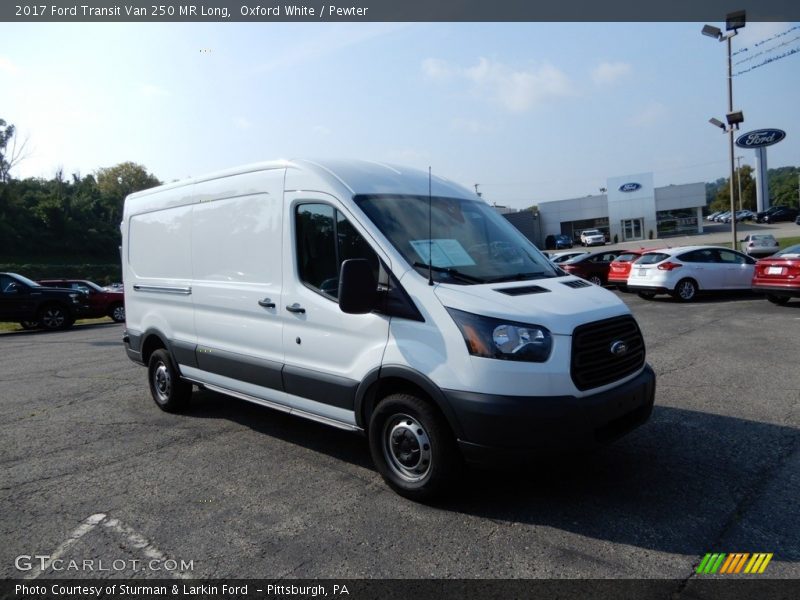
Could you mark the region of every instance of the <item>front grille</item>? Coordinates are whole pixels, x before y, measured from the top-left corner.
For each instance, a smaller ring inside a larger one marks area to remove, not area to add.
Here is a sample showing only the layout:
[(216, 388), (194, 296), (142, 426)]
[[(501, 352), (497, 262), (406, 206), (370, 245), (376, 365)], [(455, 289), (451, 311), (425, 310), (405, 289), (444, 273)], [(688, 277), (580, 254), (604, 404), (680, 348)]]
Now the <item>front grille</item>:
[[(645, 345), (637, 323), (632, 316), (624, 316), (594, 322), (579, 326), (574, 330), (572, 341), (571, 374), (572, 379), (578, 389), (585, 390), (606, 385), (623, 378), (637, 371), (644, 365), (645, 355)], [(624, 353), (616, 354), (612, 353), (611, 348), (617, 342), (622, 342), (627, 349)]]

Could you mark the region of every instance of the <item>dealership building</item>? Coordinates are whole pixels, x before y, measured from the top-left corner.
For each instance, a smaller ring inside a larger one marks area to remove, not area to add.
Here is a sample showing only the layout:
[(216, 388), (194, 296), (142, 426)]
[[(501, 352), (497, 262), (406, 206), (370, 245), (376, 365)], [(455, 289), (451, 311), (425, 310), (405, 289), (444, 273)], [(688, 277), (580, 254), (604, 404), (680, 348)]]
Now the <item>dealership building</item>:
[(578, 198), (550, 201), (540, 203), (538, 216), (528, 210), (503, 215), (542, 248), (547, 235), (566, 234), (579, 243), (581, 232), (587, 229), (598, 229), (605, 233), (609, 241), (633, 241), (696, 233), (702, 233), (702, 210), (706, 206), (705, 183), (680, 184), (654, 188), (652, 172), (608, 178), (605, 193)]

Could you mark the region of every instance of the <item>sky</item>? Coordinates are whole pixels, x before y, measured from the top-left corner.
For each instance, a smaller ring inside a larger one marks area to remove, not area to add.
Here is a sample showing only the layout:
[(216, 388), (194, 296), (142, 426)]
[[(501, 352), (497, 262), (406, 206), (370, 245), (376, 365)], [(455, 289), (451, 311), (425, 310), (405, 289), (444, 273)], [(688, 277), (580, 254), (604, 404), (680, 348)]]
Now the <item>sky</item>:
[[(703, 23), (0, 23), (0, 118), (16, 126), (20, 139), (27, 139), (27, 156), (12, 172), (13, 177), (52, 177), (57, 170), (85, 175), (124, 161), (134, 161), (165, 182), (253, 162), (282, 158), (363, 158), (425, 169), (479, 191), (488, 202), (520, 209), (546, 201), (596, 194), (609, 177), (652, 172), (656, 186), (714, 180), (729, 175), (728, 138), (707, 120), (727, 113), (727, 56), (724, 44), (699, 34)], [(800, 165), (800, 52), (734, 77), (734, 107), (744, 111), (743, 132), (768, 127), (786, 130), (786, 139), (768, 150), (769, 168)], [(734, 73), (800, 45), (799, 23), (750, 23), (733, 39)], [(753, 150), (736, 149), (744, 164), (755, 165)]]

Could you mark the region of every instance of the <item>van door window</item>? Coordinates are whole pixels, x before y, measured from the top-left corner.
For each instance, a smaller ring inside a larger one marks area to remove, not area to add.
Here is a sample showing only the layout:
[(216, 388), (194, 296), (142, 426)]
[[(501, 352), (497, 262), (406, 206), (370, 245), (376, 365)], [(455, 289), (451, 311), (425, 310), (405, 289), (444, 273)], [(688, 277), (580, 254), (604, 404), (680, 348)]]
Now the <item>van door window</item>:
[(297, 207), (295, 218), (297, 263), (300, 280), (310, 288), (333, 299), (338, 298), (338, 279), (341, 263), (345, 260), (355, 258), (366, 258), (373, 266), (377, 279), (379, 266), (378, 257), (368, 244), (341, 212), (326, 204), (302, 204)]

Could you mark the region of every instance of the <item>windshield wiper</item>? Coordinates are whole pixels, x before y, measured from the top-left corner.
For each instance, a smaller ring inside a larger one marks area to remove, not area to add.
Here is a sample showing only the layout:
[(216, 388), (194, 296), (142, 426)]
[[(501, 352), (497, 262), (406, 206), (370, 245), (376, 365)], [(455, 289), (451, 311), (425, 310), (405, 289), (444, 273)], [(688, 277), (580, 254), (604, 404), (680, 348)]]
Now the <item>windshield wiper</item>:
[(539, 272), (524, 272), (502, 276), (486, 280), (487, 283), (495, 283), (507, 281), (518, 281), (532, 279), (549, 278), (554, 276), (540, 270)]
[(486, 283), (485, 279), (469, 275), (461, 272), (456, 269), (449, 267), (443, 267), (431, 266), (425, 263), (419, 262), (414, 262), (413, 266), (431, 270), (438, 273), (444, 273), (455, 279), (459, 279), (466, 282), (473, 283)]

